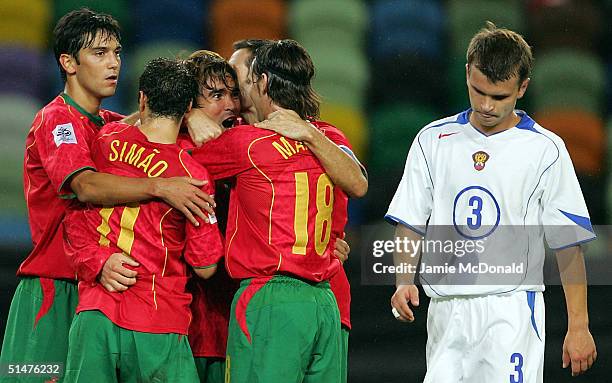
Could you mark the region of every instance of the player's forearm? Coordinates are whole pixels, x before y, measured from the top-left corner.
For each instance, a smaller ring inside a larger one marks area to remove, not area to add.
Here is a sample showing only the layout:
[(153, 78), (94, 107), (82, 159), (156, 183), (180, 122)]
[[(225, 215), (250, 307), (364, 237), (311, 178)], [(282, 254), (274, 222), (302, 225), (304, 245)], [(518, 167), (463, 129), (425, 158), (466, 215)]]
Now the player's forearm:
[[(415, 277), (420, 257), (420, 247), (415, 245), (422, 240), (422, 236), (412, 230), (401, 224), (397, 224), (395, 232), (395, 244), (413, 244), (410, 246), (397, 246), (394, 253), (394, 264), (396, 267), (403, 266), (402, 269), (406, 271), (402, 273), (396, 273), (396, 286), (403, 285), (411, 285), (415, 283)], [(410, 251), (408, 250), (419, 249), (416, 251)]]
[(358, 198), (362, 197), (366, 194), (368, 187), (368, 181), (358, 163), (334, 143), (317, 130), (313, 128), (311, 133), (304, 142), (318, 159), (332, 181), (351, 197)]
[(556, 255), (565, 296), (568, 318), (568, 329), (582, 329), (588, 326), (587, 290), (586, 277), (586, 273), (583, 254), (579, 246), (574, 246), (557, 252)]
[(568, 316), (568, 329), (578, 329), (587, 328), (589, 324), (587, 305), (587, 290), (586, 285), (563, 285), (564, 289)]
[(155, 179), (122, 177), (114, 175), (86, 170), (76, 175), (71, 182), (70, 186), (81, 202), (105, 205), (112, 205), (139, 201), (157, 197), (156, 191), (157, 187)]

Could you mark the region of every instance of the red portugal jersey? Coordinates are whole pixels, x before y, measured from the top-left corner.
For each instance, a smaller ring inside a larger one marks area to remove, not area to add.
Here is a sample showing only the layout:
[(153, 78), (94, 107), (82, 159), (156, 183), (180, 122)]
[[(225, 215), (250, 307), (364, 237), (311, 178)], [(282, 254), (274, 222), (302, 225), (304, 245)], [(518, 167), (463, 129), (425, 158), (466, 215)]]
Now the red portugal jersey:
[[(226, 268), (231, 277), (239, 279), (272, 275), (281, 273), (316, 282), (330, 279), (342, 265), (333, 254), (333, 248), (336, 237), (343, 232), (346, 221), (347, 198), (344, 192), (334, 186), (317, 159), (303, 143), (286, 138), (275, 133), (248, 125), (244, 125), (227, 130), (218, 138), (193, 151), (193, 157), (207, 168), (215, 179), (235, 177), (236, 182), (230, 198), (230, 209), (226, 234)], [(322, 130), (332, 130), (341, 133), (331, 126), (321, 122), (318, 127)]]
[[(111, 207), (94, 207), (71, 210), (66, 219), (67, 249), (74, 262), (79, 279), (79, 302), (77, 312), (88, 310), (101, 310), (115, 325), (132, 330), (153, 333), (172, 333), (187, 334), (191, 316), (190, 311), (191, 295), (185, 286), (190, 273), (188, 265), (199, 268), (209, 267), (217, 263), (223, 255), (223, 246), (217, 225), (201, 223), (198, 228), (190, 224), (182, 214), (159, 199), (144, 202)], [(212, 195), (212, 182), (206, 170), (199, 165), (183, 150), (174, 144), (161, 144), (149, 142), (144, 134), (136, 127), (121, 123), (113, 123), (105, 126), (92, 146), (92, 157), (99, 171), (127, 177), (164, 177), (187, 176), (209, 181), (203, 190)], [(141, 265), (132, 268), (138, 272), (137, 282), (122, 293), (110, 293), (95, 280), (110, 254), (117, 252), (128, 254)]]
[(238, 283), (230, 278), (222, 265), (219, 265), (217, 271), (213, 277), (207, 280), (203, 280), (199, 278), (192, 278), (189, 284), (190, 290), (193, 295), (193, 301), (191, 307), (193, 318), (189, 330), (189, 341), (194, 357), (208, 357), (225, 358), (226, 354), (230, 312), (232, 299), (238, 288)]
[(345, 326), (349, 329), (351, 329), (350, 312), (351, 295), (350, 290), (350, 285), (345, 271), (342, 267), (330, 280), (330, 287), (336, 299), (340, 314), (341, 324)]
[[(350, 306), (351, 300), (350, 285), (344, 268), (341, 268), (330, 280), (330, 287), (336, 299), (340, 314), (341, 324), (351, 329), (350, 312)], [(356, 159), (351, 146), (344, 134), (338, 129), (330, 125), (323, 122), (314, 122), (315, 125), (332, 141), (348, 154), (352, 157)], [(346, 203), (343, 209), (334, 209), (333, 217), (334, 223), (334, 231), (337, 237), (341, 238), (344, 237), (344, 230), (347, 220)]]
[(75, 279), (75, 273), (64, 252), (62, 228), (65, 212), (69, 205), (76, 203), (68, 181), (77, 172), (84, 169), (96, 169), (90, 155), (90, 145), (103, 123), (121, 119), (123, 116), (102, 109), (97, 116), (85, 111), (66, 94), (61, 94), (37, 113), (27, 137), (24, 158), (24, 191), (28, 212), (33, 247), (32, 251), (19, 268), (17, 274), (21, 276), (27, 275), (58, 279)]

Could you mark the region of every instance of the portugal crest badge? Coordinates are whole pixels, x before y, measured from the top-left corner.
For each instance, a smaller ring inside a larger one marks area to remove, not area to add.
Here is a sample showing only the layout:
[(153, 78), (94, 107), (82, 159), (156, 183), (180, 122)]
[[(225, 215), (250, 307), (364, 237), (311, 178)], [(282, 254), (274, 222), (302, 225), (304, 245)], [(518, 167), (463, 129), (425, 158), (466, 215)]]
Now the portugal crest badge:
[(484, 169), (486, 163), (489, 158), (489, 156), (486, 152), (482, 151), (478, 151), (472, 155), (472, 158), (474, 162), (474, 168), (478, 171), (482, 171), (480, 170)]

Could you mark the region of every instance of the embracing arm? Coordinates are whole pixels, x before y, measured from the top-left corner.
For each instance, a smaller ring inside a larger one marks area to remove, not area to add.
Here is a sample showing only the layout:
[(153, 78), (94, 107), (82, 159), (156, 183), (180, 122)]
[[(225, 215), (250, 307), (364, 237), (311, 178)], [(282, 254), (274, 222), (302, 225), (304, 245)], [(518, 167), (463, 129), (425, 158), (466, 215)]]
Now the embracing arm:
[(321, 163), (326, 172), (334, 183), (340, 187), (350, 197), (360, 198), (366, 194), (368, 187), (368, 182), (360, 163), (328, 138), (318, 129), (313, 125), (301, 119), (298, 114), (291, 110), (277, 108), (278, 110), (270, 114), (267, 120), (255, 124), (255, 126), (273, 131), (284, 136), (295, 140), (304, 142)]
[(367, 193), (368, 185), (368, 181), (364, 174), (360, 165), (347, 153), (325, 136), (317, 129), (308, 123), (310, 133), (305, 136), (303, 140), (312, 152), (319, 160), (329, 176), (335, 184), (342, 188), (350, 197), (359, 198), (363, 197)]
[(88, 170), (84, 170), (71, 177), (70, 186), (81, 202), (85, 202), (106, 205), (112, 205), (145, 200), (153, 198), (160, 198), (183, 213), (192, 223), (197, 224), (194, 214), (204, 220), (208, 219), (206, 212), (213, 214), (214, 199), (199, 189), (206, 182), (186, 177), (162, 178), (138, 178), (124, 177)]

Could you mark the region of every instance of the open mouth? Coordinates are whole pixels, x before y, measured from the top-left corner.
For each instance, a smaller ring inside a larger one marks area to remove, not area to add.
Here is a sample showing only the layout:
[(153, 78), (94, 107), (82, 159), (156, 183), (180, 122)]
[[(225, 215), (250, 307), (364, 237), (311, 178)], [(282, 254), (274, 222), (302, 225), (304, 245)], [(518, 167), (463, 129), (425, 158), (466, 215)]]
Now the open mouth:
[(115, 81), (119, 78), (118, 77), (117, 75), (113, 75), (106, 77), (106, 80), (110, 80)]
[(236, 117), (234, 116), (232, 116), (226, 119), (222, 122), (222, 126), (226, 128), (230, 128), (233, 127), (236, 121)]

